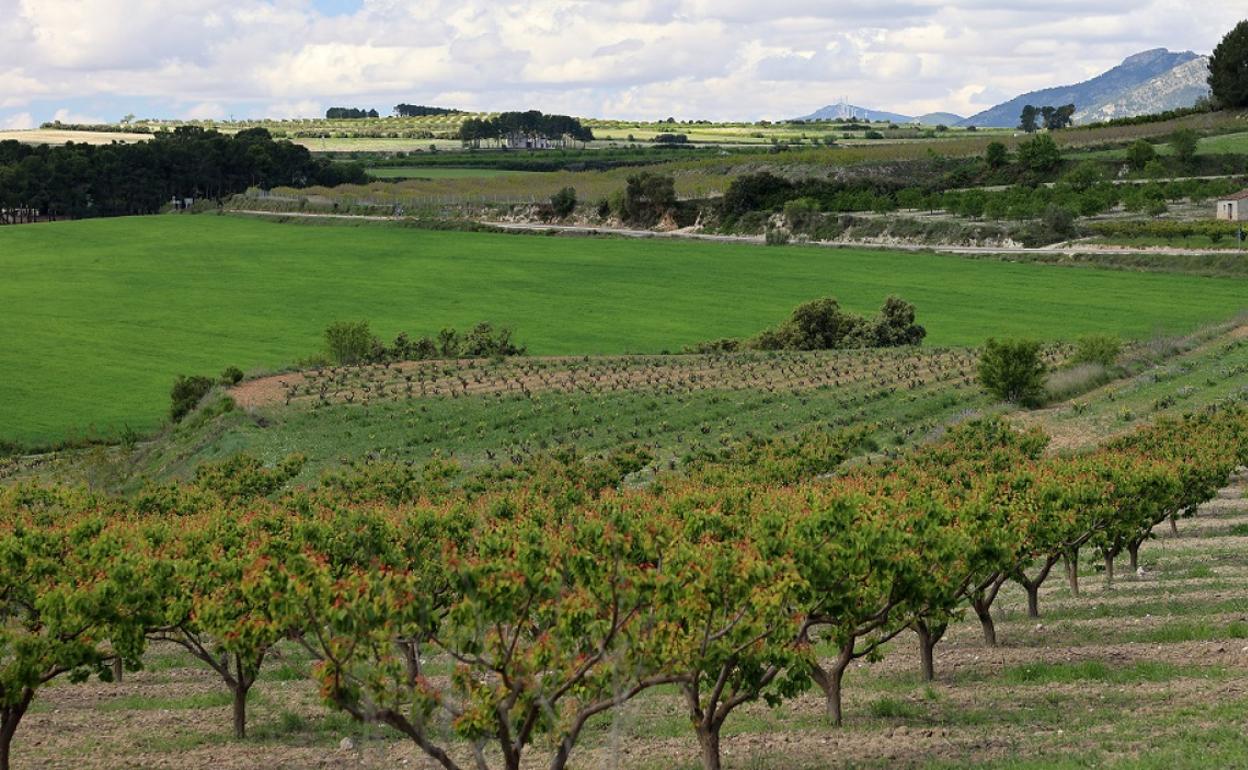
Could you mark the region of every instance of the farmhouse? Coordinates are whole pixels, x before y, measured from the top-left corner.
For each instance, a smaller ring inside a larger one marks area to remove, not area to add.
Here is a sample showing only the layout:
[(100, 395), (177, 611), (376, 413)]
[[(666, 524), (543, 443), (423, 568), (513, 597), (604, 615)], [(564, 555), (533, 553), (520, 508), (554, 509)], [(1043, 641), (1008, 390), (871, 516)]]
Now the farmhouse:
[(1216, 218), (1221, 220), (1240, 221), (1248, 221), (1248, 189), (1221, 199), (1217, 202)]

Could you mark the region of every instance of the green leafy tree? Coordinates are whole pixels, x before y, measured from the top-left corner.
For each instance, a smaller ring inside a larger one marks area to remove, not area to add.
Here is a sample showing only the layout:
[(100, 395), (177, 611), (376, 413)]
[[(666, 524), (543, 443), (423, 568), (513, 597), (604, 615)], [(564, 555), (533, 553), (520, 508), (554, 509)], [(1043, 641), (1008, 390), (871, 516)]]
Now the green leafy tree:
[(677, 201), (674, 178), (668, 175), (658, 174), (650, 172), (641, 172), (628, 178), (620, 209), (621, 218), (626, 222), (647, 227), (654, 226), (675, 209)]
[(1169, 139), (1169, 143), (1176, 158), (1185, 165), (1190, 165), (1195, 159), (1199, 141), (1199, 135), (1192, 129), (1181, 129), (1174, 132)]
[(1021, 165), (1030, 171), (1043, 174), (1051, 172), (1058, 168), (1061, 162), (1061, 153), (1056, 143), (1050, 135), (1042, 134), (1020, 144), (1018, 148), (1018, 158)]
[(1142, 139), (1133, 143), (1127, 150), (1127, 160), (1129, 165), (1135, 170), (1140, 171), (1144, 169), (1148, 164), (1156, 159), (1156, 151), (1152, 144)]
[(63, 676), (80, 683), (93, 675), (112, 682), (116, 662), (136, 670), (141, 666), (145, 629), (160, 622), (155, 609), (165, 586), (150, 569), (149, 548), (142, 532), (119, 515), (111, 520), (105, 504), (72, 492), (26, 488), (0, 489), (0, 614), (5, 619), (0, 625), (0, 770), (9, 770), (12, 739), (40, 689)]
[(374, 349), (378, 344), (378, 339), (372, 332), (368, 321), (341, 321), (330, 325), (323, 333), (328, 354), (335, 363), (343, 365), (357, 364), (369, 360)]
[(997, 141), (993, 141), (987, 146), (985, 154), (985, 162), (991, 168), (997, 169), (1006, 166), (1009, 162), (1009, 151), (1005, 144)]
[(1233, 109), (1248, 106), (1248, 19), (1238, 23), (1222, 40), (1214, 50), (1209, 63), (1210, 75), (1208, 81), (1213, 97), (1220, 106)]
[(1019, 128), (1027, 133), (1033, 133), (1037, 131), (1039, 127), (1038, 122), (1040, 118), (1040, 112), (1034, 105), (1025, 105), (1022, 110), (1020, 118)]
[(978, 366), (978, 375), (981, 385), (993, 395), (1002, 400), (1029, 407), (1039, 406), (1043, 402), (1045, 394), (1044, 381), (1046, 370), (1042, 357), (1041, 343), (1028, 340), (998, 340), (989, 338), (983, 349)]
[(573, 213), (577, 204), (577, 197), (576, 190), (571, 187), (565, 187), (560, 190), (551, 196), (550, 202), (553, 210), (556, 215), (561, 218), (565, 218)]

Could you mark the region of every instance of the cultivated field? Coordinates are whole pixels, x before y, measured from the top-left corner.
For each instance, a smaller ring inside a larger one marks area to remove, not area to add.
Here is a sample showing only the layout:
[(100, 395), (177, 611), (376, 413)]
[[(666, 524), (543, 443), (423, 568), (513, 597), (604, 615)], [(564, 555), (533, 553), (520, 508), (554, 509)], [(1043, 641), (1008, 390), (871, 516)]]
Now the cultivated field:
[(381, 336), (434, 334), (444, 326), (468, 327), (482, 319), (513, 327), (535, 355), (657, 353), (711, 338), (750, 335), (784, 317), (795, 305), (819, 295), (834, 295), (852, 312), (873, 313), (887, 294), (897, 294), (916, 304), (933, 346), (978, 345), (989, 335), (1026, 335), (1055, 341), (1098, 330), (1137, 339), (1231, 316), (1246, 304), (1240, 283), (1228, 280), (1026, 265), (911, 253), (741, 246), (733, 244), (570, 239), (414, 230), (397, 227), (294, 226), (234, 218), (168, 216), (37, 225), (0, 229), (1, 306), (9, 340), (0, 357), (8, 376), (0, 416), (8, 441), (49, 442), (80, 434), (89, 425), (102, 434), (154, 428), (162, 418), (175, 374), (214, 374), (230, 364), (252, 371), (289, 364), (319, 351), (323, 327), (336, 320), (368, 318)]
[[(831, 728), (822, 717), (819, 693), (808, 693), (773, 710), (756, 703), (731, 716), (724, 728), (725, 767), (795, 770), (836, 767), (1010, 768), (1177, 768), (1238, 767), (1248, 763), (1244, 715), (1248, 702), (1242, 671), (1248, 656), (1248, 556), (1248, 502), (1242, 480), (1181, 525), (1176, 538), (1163, 525), (1141, 553), (1140, 574), (1119, 579), (1112, 591), (1103, 590), (1098, 570), (1085, 566), (1081, 597), (1071, 596), (1063, 580), (1050, 579), (1040, 592), (1041, 619), (1027, 618), (1023, 592), (1011, 585), (997, 602), (998, 648), (986, 648), (974, 618), (955, 624), (937, 649), (935, 683), (920, 680), (913, 635), (907, 633), (888, 645), (881, 662), (853, 664), (846, 676), (844, 728)], [(251, 735), (240, 744), (230, 736), (230, 699), (218, 676), (175, 647), (157, 645), (148, 653), (146, 671), (128, 674), (123, 684), (57, 684), (41, 692), (15, 742), (14, 770), (138, 767), (295, 768), (434, 768), (408, 741), (386, 728), (364, 727), (325, 709), (307, 676), (309, 660), (289, 644), (267, 664), (249, 699)], [(572, 766), (652, 770), (697, 768), (699, 752), (676, 692), (660, 689), (642, 696), (587, 731)]]

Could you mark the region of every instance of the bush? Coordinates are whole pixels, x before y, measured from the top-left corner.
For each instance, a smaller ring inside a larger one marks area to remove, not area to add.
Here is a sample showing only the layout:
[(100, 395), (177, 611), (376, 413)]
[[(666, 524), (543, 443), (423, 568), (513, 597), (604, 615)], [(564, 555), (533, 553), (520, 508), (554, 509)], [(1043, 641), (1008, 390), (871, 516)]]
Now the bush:
[(1056, 204), (1050, 204), (1045, 210), (1042, 220), (1043, 224), (1050, 232), (1063, 237), (1073, 235), (1075, 231), (1075, 217), (1073, 213), (1064, 207)]
[(1145, 140), (1141, 139), (1132, 144), (1128, 149), (1127, 154), (1127, 160), (1129, 165), (1137, 171), (1142, 170), (1152, 161), (1156, 158), (1156, 152), (1153, 146)]
[(565, 218), (573, 213), (577, 204), (577, 197), (576, 190), (572, 187), (565, 187), (550, 197), (551, 207), (556, 215), (561, 218)]
[(225, 368), (222, 373), (220, 379), (221, 383), (227, 385), (236, 385), (243, 379), (244, 375), (243, 371), (237, 367), (233, 366)]
[(1076, 364), (1099, 364), (1107, 368), (1113, 367), (1121, 353), (1122, 346), (1119, 339), (1110, 335), (1095, 334), (1083, 336), (1077, 340), (1075, 352), (1071, 361)]
[(1055, 142), (1049, 134), (1042, 134), (1023, 142), (1018, 147), (1018, 155), (1019, 163), (1027, 170), (1038, 173), (1047, 173), (1056, 169), (1061, 164), (1061, 153)]
[(985, 345), (978, 367), (979, 382), (986, 390), (999, 399), (1027, 407), (1034, 407), (1042, 404), (1046, 396), (1045, 383), (1046, 370), (1042, 360), (1040, 343), (1028, 340), (998, 340), (990, 338)]
[(1198, 147), (1199, 137), (1193, 129), (1180, 129), (1171, 135), (1169, 143), (1177, 160), (1184, 164), (1190, 164), (1195, 158)]
[(677, 202), (673, 177), (649, 172), (642, 172), (628, 178), (626, 187), (618, 210), (622, 220), (629, 223), (646, 227), (654, 226), (675, 208)]
[(375, 348), (380, 346), (380, 342), (370, 329), (368, 321), (351, 322), (343, 321), (332, 324), (325, 330), (324, 335), (329, 356), (337, 364), (344, 365), (360, 363), (371, 359)]
[(173, 422), (178, 423), (189, 414), (210, 391), (214, 385), (214, 381), (208, 377), (179, 375), (175, 380), (171, 390), (171, 401), (170, 416)]
[(1009, 162), (1009, 152), (1007, 147), (1001, 142), (994, 141), (987, 146), (985, 156), (985, 162), (990, 168), (997, 169), (1006, 166)]

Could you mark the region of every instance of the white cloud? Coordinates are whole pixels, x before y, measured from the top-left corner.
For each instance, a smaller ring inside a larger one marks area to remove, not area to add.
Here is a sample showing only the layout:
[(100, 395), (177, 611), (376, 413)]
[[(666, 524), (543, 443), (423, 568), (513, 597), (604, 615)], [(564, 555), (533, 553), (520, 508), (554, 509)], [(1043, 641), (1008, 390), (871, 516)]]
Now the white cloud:
[(73, 112), (68, 109), (62, 108), (56, 110), (53, 115), (53, 120), (59, 122), (67, 124), (100, 124), (108, 122), (106, 118)]
[(1084, 79), (1145, 48), (1208, 51), (1243, 14), (1234, 4), (1167, 0), (837, 0), (527, 0), (364, 0), (357, 13), (329, 17), (318, 14), (310, 0), (57, 0), (0, 0), (0, 109), (33, 114), (78, 99), (108, 105), (109, 112), (148, 112), (142, 105), (169, 104), (168, 114), (218, 117), (228, 113), (316, 114), (329, 104), (368, 106), (386, 112), (399, 101), (488, 109), (535, 108), (603, 116), (739, 118), (782, 117), (805, 113), (842, 95), (871, 107), (914, 113), (943, 108), (968, 114), (1025, 90)]
[(37, 124), (32, 114), (28, 112), (22, 112), (0, 120), (0, 130), (22, 130), (36, 128)]

